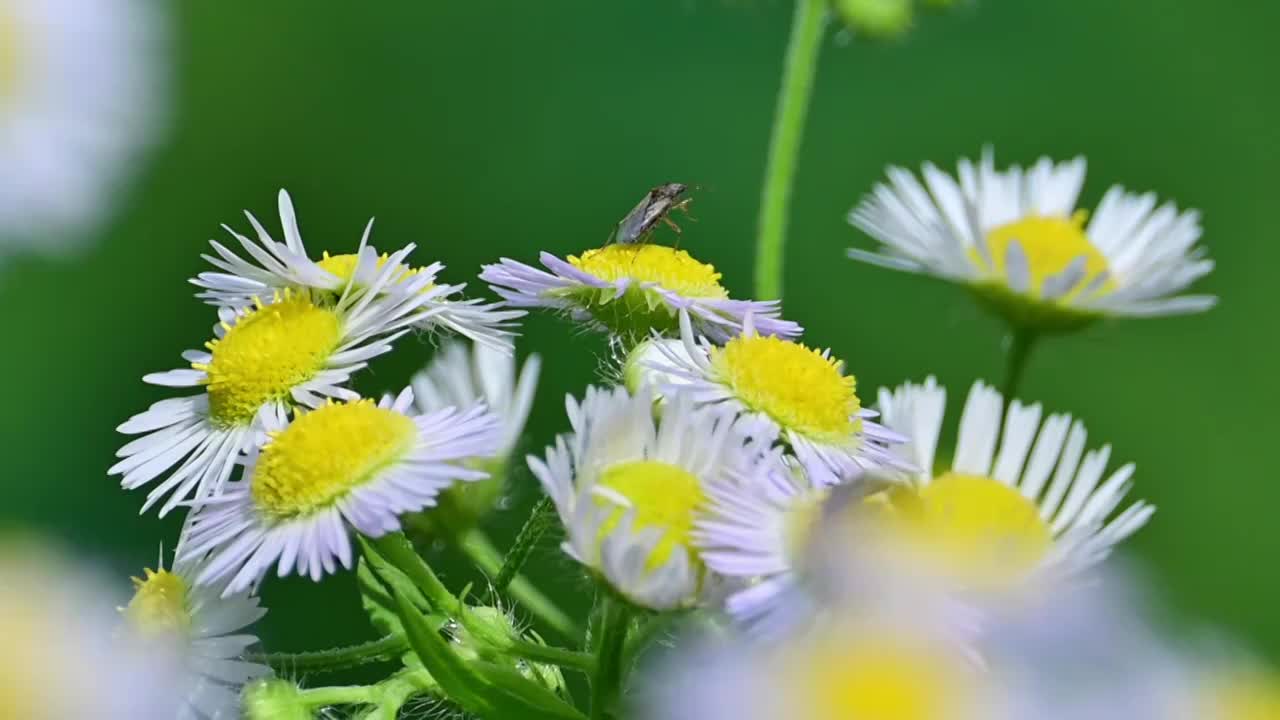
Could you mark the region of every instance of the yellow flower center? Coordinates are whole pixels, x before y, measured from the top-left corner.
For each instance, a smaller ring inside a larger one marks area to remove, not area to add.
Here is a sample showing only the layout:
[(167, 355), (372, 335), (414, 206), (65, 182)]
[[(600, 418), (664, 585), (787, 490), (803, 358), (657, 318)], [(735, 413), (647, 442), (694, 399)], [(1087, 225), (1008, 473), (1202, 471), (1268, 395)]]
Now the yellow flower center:
[(1220, 681), (1213, 687), (1202, 717), (1218, 720), (1273, 720), (1280, 717), (1280, 678), (1268, 673), (1257, 670), (1234, 674)]
[(136, 628), (148, 634), (184, 634), (190, 629), (191, 617), (188, 607), (188, 586), (180, 576), (165, 570), (154, 571), (146, 569), (144, 578), (134, 578), (135, 594), (125, 610), (126, 615)]
[(1053, 533), (1035, 505), (1018, 491), (992, 478), (948, 472), (935, 479), (920, 490), (900, 489), (868, 500), (885, 510), (891, 530), (900, 531), (910, 549), (921, 551), (926, 560), (937, 562), (944, 570), (981, 587), (998, 587), (1021, 578), (1046, 555), (1053, 542)]
[(11, 11), (5, 4), (0, 4), (0, 108), (4, 107), (17, 89), (19, 69), (19, 43), (20, 35)]
[[(634, 516), (632, 529), (636, 531), (654, 527), (663, 533), (647, 560), (647, 566), (651, 570), (662, 566), (677, 548), (684, 548), (694, 562), (699, 561), (690, 539), (698, 510), (707, 501), (699, 479), (682, 467), (659, 461), (640, 460), (617, 463), (605, 469), (596, 483), (623, 496), (631, 503)], [(619, 507), (601, 527), (601, 537), (613, 531), (626, 511)], [(607, 499), (601, 497), (598, 502), (605, 506), (614, 506)]]
[[(317, 262), (318, 266), (338, 277), (344, 282), (350, 281), (358, 264), (359, 255), (355, 254), (348, 254), (330, 255), (326, 250), (321, 260)], [(403, 282), (421, 272), (421, 268), (412, 268), (401, 265), (402, 269), (394, 280), (398, 283)], [(389, 255), (384, 253), (378, 259), (376, 267), (383, 268), (389, 259)]]
[[(992, 257), (989, 271), (1000, 280), (1006, 277), (1006, 253), (1011, 243), (1017, 241), (1027, 259), (1030, 278), (1029, 296), (1040, 297), (1045, 279), (1062, 272), (1077, 258), (1083, 257), (1085, 262), (1084, 274), (1074, 290), (1057, 299), (1062, 300), (1071, 298), (1096, 277), (1109, 269), (1108, 259), (1089, 241), (1084, 229), (1088, 213), (1082, 210), (1067, 218), (1032, 215), (991, 230), (986, 239)], [(979, 265), (986, 265), (986, 260), (973, 248), (970, 255)], [(1114, 281), (1108, 278), (1100, 291), (1105, 292), (1114, 288)]]
[(765, 414), (785, 429), (816, 440), (833, 443), (846, 442), (861, 429), (861, 421), (856, 416), (860, 409), (860, 402), (855, 392), (855, 377), (843, 375), (841, 363), (801, 344), (771, 336), (740, 336), (731, 340), (722, 348), (711, 348), (712, 370), (748, 410)]
[(288, 401), (292, 389), (314, 377), (324, 366), (342, 339), (342, 324), (334, 310), (314, 304), (307, 295), (287, 291), (268, 306), (261, 305), (232, 326), (227, 324), (225, 337), (207, 344), (213, 357), (208, 364), (194, 363), (193, 367), (206, 372), (211, 420), (222, 427), (242, 426), (250, 422), (261, 407), (269, 401)]
[(329, 403), (296, 419), (263, 448), (251, 480), (251, 491), (254, 502), (264, 514), (281, 519), (305, 515), (329, 506), (352, 490), (365, 484), (412, 449), (417, 439), (417, 427), (409, 417), (391, 410), (380, 408), (369, 399), (350, 403)]
[(859, 633), (829, 633), (786, 655), (780, 670), (801, 706), (796, 709), (795, 716), (815, 720), (928, 720), (965, 717), (964, 707), (970, 703), (969, 679), (960, 658), (938, 648), (917, 647), (882, 630)]
[(684, 297), (712, 299), (728, 299), (728, 292), (719, 284), (720, 274), (713, 266), (696, 260), (685, 251), (654, 244), (614, 244), (584, 252), (580, 257), (568, 256), (567, 261), (578, 269), (610, 282), (626, 279), (646, 283), (653, 283)]

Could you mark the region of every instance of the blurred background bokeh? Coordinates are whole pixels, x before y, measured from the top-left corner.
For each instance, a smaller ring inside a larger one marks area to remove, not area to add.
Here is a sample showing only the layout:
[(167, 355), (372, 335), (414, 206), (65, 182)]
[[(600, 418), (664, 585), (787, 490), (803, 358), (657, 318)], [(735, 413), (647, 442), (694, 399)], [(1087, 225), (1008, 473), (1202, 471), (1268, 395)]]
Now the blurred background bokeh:
[[(562, 254), (597, 245), (650, 185), (670, 180), (699, 185), (681, 245), (719, 268), (731, 293), (748, 296), (759, 183), (790, 10), (782, 0), (704, 0), (423, 3), (273, 2), (170, 3), (168, 132), (117, 190), (115, 212), (75, 257), (11, 256), (0, 265), (1, 405), (0, 528), (46, 533), (127, 578), (175, 541), (178, 519), (137, 515), (144, 493), (125, 494), (105, 472), (122, 440), (113, 427), (169, 392), (142, 384), (141, 375), (181, 365), (179, 352), (205, 342), (215, 317), (185, 281), (206, 266), (199, 257), (224, 222), (245, 230), (244, 207), (276, 229), (275, 192), (290, 189), (309, 248), (348, 251), (371, 215), (379, 247), (418, 242), (417, 261), (442, 260), (448, 282), (472, 281), (481, 264), (505, 256), (530, 261), (543, 249)], [(878, 386), (935, 373), (958, 399), (975, 378), (999, 380), (1002, 328), (953, 287), (844, 260), (844, 248), (860, 239), (843, 216), (890, 164), (953, 163), (991, 142), (1001, 163), (1088, 155), (1087, 205), (1115, 181), (1203, 209), (1206, 245), (1219, 268), (1197, 288), (1222, 298), (1209, 315), (1104, 324), (1039, 347), (1021, 394), (1086, 420), (1093, 443), (1112, 442), (1116, 461), (1137, 462), (1136, 494), (1157, 504), (1158, 514), (1127, 548), (1164, 589), (1177, 618), (1221, 624), (1271, 660), (1280, 660), (1279, 526), (1280, 489), (1270, 465), (1278, 424), (1275, 202), (1280, 154), (1280, 99), (1275, 82), (1280, 4), (1258, 0), (1224, 3), (1157, 0), (974, 0), (951, 12), (925, 16), (904, 40), (870, 45), (831, 32), (823, 58), (801, 161), (787, 261), (785, 312), (807, 328), (807, 340), (846, 357), (868, 402)], [(314, 586), (309, 581), (268, 582), (262, 636), (271, 650), (306, 649), (371, 637), (349, 575)], [(538, 449), (565, 427), (562, 397), (595, 379), (604, 343), (548, 316), (533, 316), (518, 347), (548, 356), (526, 447)], [(359, 380), (370, 393), (401, 385), (433, 352), (427, 340), (402, 344)], [(577, 576), (549, 544), (534, 570), (569, 605), (581, 602)], [(509, 537), (537, 492), (528, 473), (518, 476), (511, 506), (492, 519), (494, 536)], [(471, 579), (447, 555), (440, 559), (453, 579)]]

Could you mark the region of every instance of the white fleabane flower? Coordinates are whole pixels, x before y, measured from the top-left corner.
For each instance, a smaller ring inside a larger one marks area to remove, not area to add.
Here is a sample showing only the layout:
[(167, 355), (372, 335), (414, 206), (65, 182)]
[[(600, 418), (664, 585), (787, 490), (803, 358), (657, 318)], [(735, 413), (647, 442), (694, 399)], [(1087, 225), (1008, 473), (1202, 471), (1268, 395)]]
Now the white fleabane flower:
[(694, 535), (700, 556), (708, 567), (724, 577), (739, 581), (746, 586), (726, 597), (725, 608), (736, 620), (763, 635), (775, 635), (797, 625), (798, 616), (810, 612), (813, 606), (808, 597), (797, 589), (811, 537), (832, 489), (828, 484), (812, 482), (803, 471), (774, 454), (752, 478), (731, 477), (705, 484), (706, 500), (699, 514)]
[(659, 610), (695, 605), (712, 584), (692, 538), (698, 511), (707, 500), (705, 484), (718, 479), (750, 475), (768, 446), (750, 442), (732, 413), (710, 408), (697, 409), (683, 396), (672, 399), (662, 410), (660, 419), (654, 419), (652, 395), (645, 391), (633, 396), (623, 388), (607, 390), (591, 387), (580, 404), (571, 397), (566, 401), (573, 433), (559, 437), (544, 459), (529, 457), (529, 466), (553, 501), (566, 530), (565, 552), (600, 575), (613, 589), (636, 605)]
[(743, 333), (718, 347), (706, 338), (696, 338), (687, 314), (680, 317), (683, 351), (674, 351), (661, 344), (655, 346), (665, 359), (653, 363), (653, 370), (670, 376), (663, 393), (688, 393), (698, 404), (723, 405), (744, 416), (757, 435), (783, 438), (810, 476), (832, 485), (881, 466), (898, 467), (904, 462), (888, 449), (889, 444), (904, 439), (871, 420), (877, 413), (861, 406), (854, 376), (844, 374), (844, 364), (825, 351), (809, 348), (801, 343), (755, 332), (752, 317), (748, 317)]
[(502, 425), (502, 438), (494, 456), (473, 458), (470, 464), (489, 473), (491, 477), (486, 480), (458, 485), (447, 490), (442, 496), (439, 508), (428, 512), (427, 517), (443, 521), (454, 530), (460, 530), (476, 523), (497, 504), (505, 488), (511, 457), (520, 441), (534, 399), (541, 363), (540, 357), (534, 353), (527, 358), (517, 376), (515, 359), (512, 355), (481, 344), (469, 345), (456, 341), (449, 341), (440, 348), (427, 366), (414, 376), (411, 383), (419, 412), (428, 413), (452, 406), (464, 410), (483, 403), (497, 416)]
[(1033, 576), (1068, 576), (1098, 564), (1119, 543), (1144, 526), (1155, 508), (1139, 500), (1111, 518), (1130, 488), (1134, 464), (1126, 464), (1102, 480), (1111, 452), (1110, 445), (1084, 453), (1087, 435), (1082, 423), (1065, 414), (1051, 414), (1041, 422), (1042, 407), (1013, 401), (1007, 411), (1000, 393), (978, 381), (970, 392), (961, 418), (954, 459), (946, 471), (934, 471), (938, 438), (945, 409), (945, 392), (931, 377), (922, 385), (907, 383), (892, 391), (879, 392), (884, 424), (913, 438), (902, 450), (921, 471), (911, 476), (909, 487), (899, 487), (872, 499), (882, 506), (888, 527), (898, 532), (906, 547), (946, 574), (979, 589), (1007, 588)]
[(425, 331), (447, 330), (510, 353), (513, 321), (526, 313), (479, 299), (464, 299), (460, 295), (466, 284), (438, 284), (436, 279), (445, 266), (440, 261), (418, 269), (407, 264), (408, 253), (416, 246), (412, 244), (390, 257), (373, 251), (366, 256), (373, 220), (368, 221), (356, 253), (331, 255), (326, 251), (319, 260), (311, 259), (304, 244), (290, 195), (282, 189), (277, 200), (285, 242), (276, 241), (251, 213), (245, 213), (257, 236), (256, 242), (224, 225), (253, 262), (244, 259), (220, 243), (210, 241), (215, 254), (203, 257), (220, 271), (201, 273), (190, 282), (203, 289), (197, 296), (218, 307), (242, 308), (253, 305), (256, 298), (269, 298), (277, 291), (289, 289), (341, 294), (350, 290), (362, 291), (371, 287), (390, 265), (395, 271), (390, 283), (380, 283), (374, 295), (416, 293), (424, 311), (415, 321), (415, 327)]
[(123, 628), (113, 606), (117, 598), (109, 585), (34, 542), (0, 537), (0, 636), (5, 644), (0, 656), (0, 718), (19, 720), (67, 720), (71, 718), (93, 718), (97, 720), (173, 720), (179, 711), (184, 677), (174, 662), (177, 657), (168, 643), (150, 643)]
[(155, 4), (138, 0), (99, 0), (88, 4), (74, 0), (0, 0), (0, 257), (12, 250), (25, 248), (48, 253), (62, 252), (88, 234), (89, 227), (101, 219), (113, 194), (131, 172), (136, 153), (153, 140), (163, 115), (160, 71), (169, 64), (159, 57), (161, 34)]
[[(144, 376), (144, 381), (160, 386), (204, 388), (202, 394), (161, 400), (117, 428), (121, 433), (144, 435), (118, 450), (119, 461), (107, 472), (122, 475), (121, 485), (128, 490), (144, 486), (169, 472), (168, 476), (149, 492), (143, 511), (167, 496), (161, 516), (189, 498), (202, 499), (217, 493), (227, 481), (238, 457), (256, 443), (264, 421), (279, 421), (294, 407), (314, 407), (329, 399), (354, 399), (356, 394), (344, 386), (354, 372), (365, 367), (368, 360), (391, 350), (392, 342), (433, 309), (425, 307), (421, 290), (429, 278), (412, 278), (402, 282), (408, 292), (384, 293), (380, 291), (396, 280), (395, 265), (408, 252), (406, 248), (374, 274), (365, 289), (346, 288), (337, 298), (314, 290), (282, 290), (266, 304), (259, 302), (247, 309), (219, 311), (223, 321), (215, 329), (216, 338), (206, 345), (207, 351), (190, 350), (182, 354), (191, 367)], [(372, 267), (378, 259), (371, 248), (363, 248), (358, 266)]]
[(677, 330), (677, 314), (689, 314), (699, 333), (720, 342), (740, 333), (746, 316), (753, 315), (760, 334), (797, 337), (802, 329), (796, 323), (780, 319), (780, 301), (754, 301), (732, 300), (720, 283), (720, 273), (711, 265), (696, 260), (685, 251), (654, 244), (613, 244), (562, 259), (543, 251), (539, 259), (548, 272), (504, 257), (498, 264), (486, 265), (479, 277), (515, 307), (539, 307), (566, 312), (574, 321), (630, 338), (645, 338), (655, 331), (672, 333)]
[(259, 642), (257, 637), (244, 631), (267, 613), (256, 597), (247, 591), (221, 597), (221, 588), (195, 585), (196, 566), (189, 562), (179, 562), (171, 569), (146, 570), (143, 578), (134, 578), (135, 594), (124, 610), (126, 616), (135, 628), (145, 636), (172, 643), (177, 650), (184, 671), (188, 674), (186, 705), (176, 718), (196, 720), (240, 717), (241, 692), (246, 684), (271, 675), (270, 667), (241, 659), (245, 652)]
[(907, 170), (890, 167), (888, 183), (879, 184), (850, 214), (850, 222), (882, 244), (878, 251), (849, 250), (851, 258), (894, 269), (933, 275), (968, 286), (1017, 325), (1038, 329), (1071, 329), (1103, 315), (1154, 316), (1204, 311), (1216, 303), (1214, 296), (1176, 295), (1214, 267), (1196, 243), (1202, 233), (1198, 211), (1179, 211), (1172, 202), (1158, 206), (1155, 194), (1135, 195), (1116, 185), (1107, 192), (1090, 220), (1087, 211), (1076, 208), (1085, 173), (1084, 158), (1057, 164), (1045, 157), (1024, 172), (1019, 166), (998, 172), (989, 149), (976, 165), (962, 158), (956, 179), (928, 163), (923, 168), (923, 183)]
[(494, 454), (501, 436), (500, 421), (482, 405), (461, 412), (452, 407), (419, 416), (413, 413), (413, 392), (407, 388), (393, 399), (329, 402), (312, 411), (299, 413), (289, 425), (270, 429), (270, 439), (249, 456), (242, 479), (228, 484), (219, 496), (199, 504), (186, 531), (179, 561), (210, 556), (196, 579), (201, 584), (227, 583), (224, 594), (238, 593), (258, 582), (276, 564), (281, 577), (296, 571), (318, 581), (340, 565), (349, 569), (353, 560), (349, 529), (373, 539), (400, 529), (399, 515), (435, 505), (437, 494), (455, 482), (487, 478), (486, 473), (464, 466), (466, 459)]

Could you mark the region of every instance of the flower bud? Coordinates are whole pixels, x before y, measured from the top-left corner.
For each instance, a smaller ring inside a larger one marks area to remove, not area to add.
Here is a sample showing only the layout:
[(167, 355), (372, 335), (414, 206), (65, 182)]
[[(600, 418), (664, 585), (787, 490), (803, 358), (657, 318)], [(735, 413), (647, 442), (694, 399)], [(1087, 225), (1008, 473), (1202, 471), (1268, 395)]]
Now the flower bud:
[(243, 694), (243, 711), (246, 720), (312, 720), (313, 716), (307, 703), (302, 699), (300, 687), (288, 680), (272, 679), (257, 682), (246, 687)]
[(913, 17), (912, 0), (834, 0), (834, 9), (846, 25), (858, 35), (876, 39), (889, 39), (899, 36), (910, 28)]

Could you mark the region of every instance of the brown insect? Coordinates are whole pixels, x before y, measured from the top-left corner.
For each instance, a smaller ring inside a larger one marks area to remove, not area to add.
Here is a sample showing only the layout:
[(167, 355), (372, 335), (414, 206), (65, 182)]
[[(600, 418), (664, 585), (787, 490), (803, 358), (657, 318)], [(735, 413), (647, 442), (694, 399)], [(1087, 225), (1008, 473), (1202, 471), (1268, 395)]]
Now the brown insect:
[(645, 243), (659, 222), (666, 224), (678, 234), (682, 231), (668, 215), (674, 210), (686, 211), (687, 205), (691, 202), (691, 198), (681, 199), (688, 189), (687, 185), (679, 183), (668, 183), (652, 188), (638, 204), (619, 222), (608, 243), (634, 244)]

